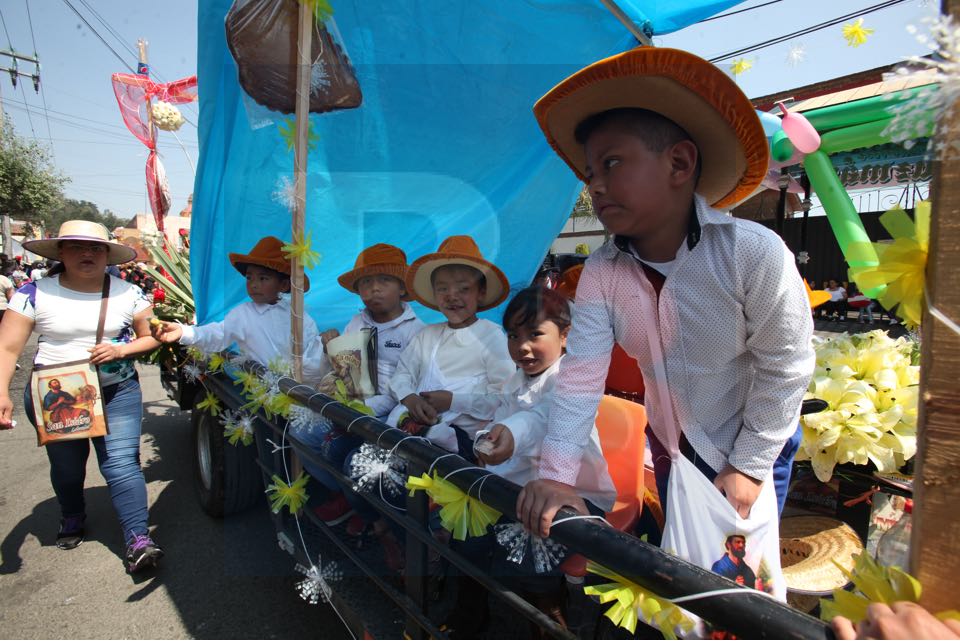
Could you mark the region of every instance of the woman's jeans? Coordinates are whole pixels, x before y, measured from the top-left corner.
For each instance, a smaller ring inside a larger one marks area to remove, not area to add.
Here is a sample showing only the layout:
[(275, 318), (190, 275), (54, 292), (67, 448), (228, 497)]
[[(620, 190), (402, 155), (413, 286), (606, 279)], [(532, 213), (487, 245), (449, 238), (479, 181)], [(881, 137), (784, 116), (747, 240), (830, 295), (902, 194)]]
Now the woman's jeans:
[[(141, 390), (138, 378), (134, 377), (118, 384), (106, 386), (102, 389), (109, 430), (109, 435), (102, 437), (55, 442), (45, 446), (51, 466), (50, 478), (64, 517), (85, 514), (84, 485), (87, 459), (91, 440), (96, 452), (101, 473), (106, 480), (114, 507), (120, 521), (125, 542), (137, 535), (148, 535), (148, 515), (145, 479), (141, 469), (139, 451), (143, 410)], [(33, 406), (29, 385), (25, 392), (24, 406), (29, 420), (33, 422)]]

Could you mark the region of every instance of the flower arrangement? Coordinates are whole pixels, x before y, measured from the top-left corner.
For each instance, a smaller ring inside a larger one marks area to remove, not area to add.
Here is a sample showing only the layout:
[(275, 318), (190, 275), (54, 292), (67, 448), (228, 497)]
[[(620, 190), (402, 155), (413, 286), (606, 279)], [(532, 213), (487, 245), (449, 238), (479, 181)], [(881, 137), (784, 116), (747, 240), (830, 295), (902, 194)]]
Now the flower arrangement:
[(163, 101), (156, 101), (152, 106), (151, 112), (154, 124), (160, 129), (166, 131), (178, 131), (185, 121), (185, 120), (178, 108), (174, 105)]
[(881, 473), (895, 471), (916, 454), (916, 433), (919, 372), (919, 347), (916, 341), (904, 337), (894, 340), (880, 329), (866, 333), (840, 336), (821, 341), (816, 346), (817, 359), (815, 372), (807, 395), (828, 402), (828, 408), (822, 412), (801, 417), (803, 439), (797, 460), (810, 460), (816, 476), (823, 482), (830, 481), (836, 464), (852, 463), (862, 465), (872, 462)]

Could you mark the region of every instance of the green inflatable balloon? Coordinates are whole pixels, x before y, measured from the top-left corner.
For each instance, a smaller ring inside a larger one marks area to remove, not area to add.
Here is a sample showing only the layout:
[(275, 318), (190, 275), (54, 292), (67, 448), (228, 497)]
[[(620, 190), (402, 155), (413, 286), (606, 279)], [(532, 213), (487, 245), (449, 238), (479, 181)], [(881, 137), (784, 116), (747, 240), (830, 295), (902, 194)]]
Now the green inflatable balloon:
[(775, 162), (786, 162), (793, 156), (795, 148), (789, 139), (785, 131), (781, 129), (774, 134), (771, 138), (771, 156)]
[[(878, 264), (877, 256), (872, 248), (852, 259), (850, 250), (851, 244), (858, 243), (859, 249), (864, 247), (861, 243), (871, 243), (870, 239), (866, 232), (858, 213), (842, 184), (827, 154), (819, 150), (805, 156), (803, 163), (812, 187), (822, 203), (829, 222), (846, 260), (851, 267), (864, 267)], [(884, 287), (862, 292), (870, 298), (878, 298)]]

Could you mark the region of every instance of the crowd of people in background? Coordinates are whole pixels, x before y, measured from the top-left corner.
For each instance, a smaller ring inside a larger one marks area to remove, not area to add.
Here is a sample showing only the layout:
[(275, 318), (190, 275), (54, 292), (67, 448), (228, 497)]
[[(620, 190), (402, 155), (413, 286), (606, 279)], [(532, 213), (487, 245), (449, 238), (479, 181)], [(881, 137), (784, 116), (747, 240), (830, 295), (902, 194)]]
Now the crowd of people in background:
[(850, 310), (857, 311), (857, 322), (871, 324), (875, 322), (874, 312), (877, 311), (877, 320), (881, 319), (885, 312), (889, 317), (889, 325), (896, 325), (899, 321), (894, 315), (880, 306), (878, 302), (864, 295), (854, 283), (842, 282), (833, 279), (823, 282), (822, 289), (830, 294), (830, 300), (819, 307), (814, 311), (815, 317), (840, 322), (847, 322)]

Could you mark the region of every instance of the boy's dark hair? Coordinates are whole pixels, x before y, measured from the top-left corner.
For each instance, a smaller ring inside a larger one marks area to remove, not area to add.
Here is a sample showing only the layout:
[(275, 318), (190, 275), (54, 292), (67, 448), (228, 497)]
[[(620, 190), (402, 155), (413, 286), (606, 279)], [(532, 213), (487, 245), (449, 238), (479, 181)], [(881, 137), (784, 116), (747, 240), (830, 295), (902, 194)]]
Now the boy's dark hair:
[[(687, 141), (695, 142), (686, 130), (668, 118), (654, 111), (638, 108), (615, 108), (589, 116), (577, 125), (574, 134), (577, 144), (584, 145), (593, 133), (602, 128), (612, 125), (622, 128), (643, 141), (650, 151), (660, 152), (677, 143)], [(702, 161), (698, 149), (698, 153), (695, 180), (699, 178)]]
[(485, 275), (482, 271), (471, 266), (458, 263), (443, 265), (434, 269), (430, 274), (430, 283), (432, 288), (435, 284), (435, 276), (438, 271), (448, 269), (462, 269), (472, 273), (480, 289), (486, 289), (487, 284)]
[(526, 288), (517, 293), (507, 306), (504, 312), (502, 322), (505, 329), (535, 326), (546, 320), (554, 322), (562, 332), (571, 326), (571, 315), (569, 303), (566, 297), (555, 290), (546, 288), (539, 285), (535, 285)]
[[(273, 273), (275, 275), (281, 280), (291, 280), (291, 276), (286, 273), (266, 267), (262, 265), (256, 264), (255, 266)], [(251, 263), (238, 263), (234, 266), (241, 274), (245, 276), (248, 267), (251, 266)]]

